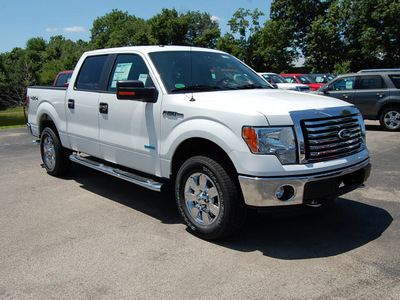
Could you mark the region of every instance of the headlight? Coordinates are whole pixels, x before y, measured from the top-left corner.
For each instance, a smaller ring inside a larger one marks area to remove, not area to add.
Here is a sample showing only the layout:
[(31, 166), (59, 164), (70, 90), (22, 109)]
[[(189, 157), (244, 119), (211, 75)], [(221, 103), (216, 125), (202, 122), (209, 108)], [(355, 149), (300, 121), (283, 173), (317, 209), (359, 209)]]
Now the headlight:
[(297, 152), (295, 136), (292, 127), (243, 127), (242, 136), (253, 153), (258, 154), (271, 154), (276, 156), (282, 164), (292, 164), (297, 163)]

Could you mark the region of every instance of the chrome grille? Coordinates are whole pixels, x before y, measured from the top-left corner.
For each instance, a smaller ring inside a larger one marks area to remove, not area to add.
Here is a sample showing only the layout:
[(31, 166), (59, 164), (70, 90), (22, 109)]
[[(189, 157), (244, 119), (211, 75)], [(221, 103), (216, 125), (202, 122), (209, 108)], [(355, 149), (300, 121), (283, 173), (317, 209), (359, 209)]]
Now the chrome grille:
[(348, 156), (363, 150), (365, 146), (363, 130), (357, 115), (346, 115), (348, 116), (332, 117), (320, 119), (304, 120), (301, 121), (301, 125), (304, 137), (306, 161), (311, 162), (325, 161), (342, 157)]

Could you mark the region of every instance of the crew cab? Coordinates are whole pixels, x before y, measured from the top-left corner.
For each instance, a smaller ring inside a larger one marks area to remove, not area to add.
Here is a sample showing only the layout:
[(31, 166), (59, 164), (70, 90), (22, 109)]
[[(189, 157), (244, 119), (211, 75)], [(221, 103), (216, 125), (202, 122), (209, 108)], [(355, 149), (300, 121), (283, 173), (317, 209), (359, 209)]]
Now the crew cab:
[(234, 232), (243, 222), (248, 208), (263, 209), (282, 207), (324, 206), (336, 198), (363, 185), (370, 173), (369, 153), (366, 147), (364, 123), (358, 109), (340, 100), (320, 96), (274, 89), (254, 71), (233, 56), (220, 51), (194, 47), (174, 46), (139, 46), (98, 50), (84, 53), (77, 64), (68, 87), (29, 87), (26, 95), (29, 101), (28, 127), (33, 135), (40, 139), (40, 151), (44, 167), (50, 175), (60, 176), (68, 172), (72, 161), (87, 166), (156, 191), (173, 190), (179, 213), (191, 232), (203, 238), (211, 240), (222, 238)]

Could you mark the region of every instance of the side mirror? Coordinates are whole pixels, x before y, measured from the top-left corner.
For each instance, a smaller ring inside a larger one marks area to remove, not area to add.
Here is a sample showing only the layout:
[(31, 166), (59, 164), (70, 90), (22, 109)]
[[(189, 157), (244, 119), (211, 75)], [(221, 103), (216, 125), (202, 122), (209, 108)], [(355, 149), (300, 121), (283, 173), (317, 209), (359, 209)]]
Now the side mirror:
[(158, 94), (155, 87), (144, 87), (143, 81), (135, 80), (127, 80), (125, 81), (117, 81), (117, 88), (116, 92), (117, 96), (117, 99), (122, 100), (134, 100), (146, 102), (156, 102)]

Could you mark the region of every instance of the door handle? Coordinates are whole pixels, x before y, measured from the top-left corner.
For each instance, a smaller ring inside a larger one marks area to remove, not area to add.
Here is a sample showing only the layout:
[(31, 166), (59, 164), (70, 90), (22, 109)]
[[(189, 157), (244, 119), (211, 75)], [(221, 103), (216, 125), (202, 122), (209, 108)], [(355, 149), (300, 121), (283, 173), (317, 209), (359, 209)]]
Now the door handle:
[(74, 107), (75, 101), (72, 99), (68, 99), (68, 108), (70, 109), (74, 109)]
[(382, 93), (377, 93), (377, 95), (380, 99), (381, 98), (386, 94)]
[(106, 103), (100, 103), (99, 106), (99, 112), (102, 114), (108, 114), (108, 104)]
[(343, 98), (346, 99), (350, 98), (349, 97), (349, 94), (343, 94)]

